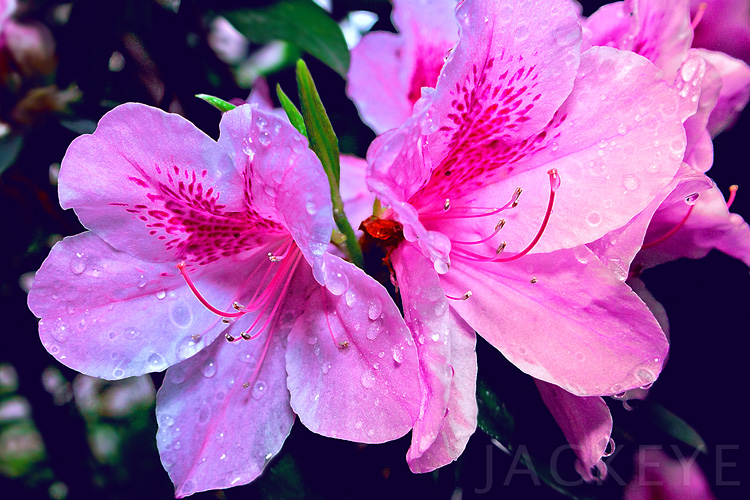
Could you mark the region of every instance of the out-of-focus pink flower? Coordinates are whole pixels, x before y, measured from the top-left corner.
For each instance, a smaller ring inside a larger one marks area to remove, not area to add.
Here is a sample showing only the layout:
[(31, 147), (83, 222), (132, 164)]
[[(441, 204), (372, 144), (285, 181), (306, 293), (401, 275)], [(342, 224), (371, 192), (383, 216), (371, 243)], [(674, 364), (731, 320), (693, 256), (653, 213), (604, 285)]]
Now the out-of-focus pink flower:
[(434, 87), (449, 51), (456, 43), (458, 36), (458, 28), (455, 17), (456, 0), (394, 0), (393, 23), (400, 33), (375, 32), (365, 35), (351, 53), (351, 63), (347, 78), (347, 93), (357, 105), (363, 121), (377, 133), (399, 126), (412, 114), (413, 106), (420, 97), (422, 87)]
[(689, 457), (681, 457), (677, 460), (673, 459), (660, 449), (652, 447), (641, 447), (635, 457), (635, 471), (632, 479), (625, 489), (625, 500), (711, 500), (715, 498), (701, 470), (695, 462), (695, 456)]
[[(645, 208), (675, 175), (686, 144), (678, 100), (652, 64), (638, 55), (600, 46), (580, 54), (581, 34), (576, 12), (569, 1), (548, 1), (531, 6), (512, 1), (489, 3), (466, 0), (457, 10), (461, 38), (443, 68), (434, 91), (425, 91), (407, 122), (377, 138), (368, 152), (368, 185), (390, 209), (381, 216), (402, 224), (404, 241), (391, 255), (405, 307), (405, 318), (417, 339), (424, 374), (435, 373), (427, 362), (433, 349), (445, 365), (452, 359), (440, 351), (451, 340), (475, 329), (524, 372), (580, 396), (612, 394), (651, 383), (659, 373), (668, 346), (663, 333), (645, 305), (584, 246), (623, 225)], [(472, 374), (469, 368), (448, 377), (433, 377), (422, 405), (450, 406), (452, 386)], [(463, 359), (471, 342), (463, 342), (456, 358)], [(441, 425), (453, 429), (453, 409)], [(405, 287), (400, 285), (403, 276), (419, 276)], [(469, 404), (465, 408), (458, 422), (469, 421)], [(418, 441), (417, 423), (410, 452)]]
[(750, 64), (750, 9), (746, 0), (690, 0), (691, 15), (696, 16), (702, 3), (707, 4), (700, 21), (695, 28), (695, 35), (692, 46), (725, 53), (746, 63)]
[(223, 114), (218, 144), (181, 117), (138, 104), (125, 104), (104, 116), (94, 134), (77, 138), (66, 152), (59, 179), (61, 205), (72, 208), (90, 231), (58, 242), (39, 271), (29, 295), (29, 306), (39, 317), (42, 343), (61, 363), (96, 377), (116, 379), (170, 368), (157, 396), (158, 442), (161, 458), (181, 497), (202, 490), (228, 487), (254, 480), (283, 443), (297, 414), (304, 425), (322, 435), (368, 443), (388, 441), (407, 433), (418, 414), (419, 393), (416, 351), (408, 330), (384, 288), (360, 270), (327, 251), (333, 226), (329, 187), (321, 165), (304, 138), (286, 122), (249, 104)]

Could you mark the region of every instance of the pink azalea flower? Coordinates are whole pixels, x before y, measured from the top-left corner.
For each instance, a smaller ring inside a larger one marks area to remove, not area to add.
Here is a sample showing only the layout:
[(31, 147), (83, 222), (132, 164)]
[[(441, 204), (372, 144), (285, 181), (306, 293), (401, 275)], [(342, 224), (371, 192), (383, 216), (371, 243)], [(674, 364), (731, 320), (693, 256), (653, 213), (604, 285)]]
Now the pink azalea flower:
[[(633, 51), (648, 58), (663, 70), (665, 80), (673, 84), (681, 97), (687, 142), (683, 166), (673, 181), (671, 193), (667, 190), (653, 200), (648, 210), (644, 211), (626, 227), (589, 247), (611, 267), (627, 270), (639, 240), (646, 242), (637, 269), (685, 256), (702, 257), (713, 247), (750, 263), (750, 229), (738, 215), (729, 213), (726, 205), (713, 186), (712, 181), (703, 175), (713, 164), (713, 148), (711, 138), (733, 124), (750, 97), (750, 69), (743, 62), (719, 52), (690, 48), (693, 38), (693, 29), (702, 23), (702, 11), (697, 13), (691, 22), (689, 1), (649, 1), (627, 0), (605, 5), (585, 21), (585, 45), (607, 45)], [(654, 246), (658, 247), (659, 258), (650, 255)], [(646, 226), (649, 233), (644, 241), (643, 236)], [(623, 280), (628, 273), (620, 272)], [(695, 247), (684, 246), (688, 242)]]
[(674, 500), (714, 500), (714, 496), (703, 473), (695, 462), (695, 456), (679, 456), (677, 461), (669, 456), (659, 448), (645, 447), (640, 449), (635, 457), (635, 469), (634, 476), (625, 489), (625, 500), (649, 500), (653, 499)]
[(420, 97), (422, 87), (434, 87), (447, 55), (458, 39), (458, 28), (455, 17), (456, 0), (393, 0), (392, 21), (400, 33), (374, 32), (367, 34), (351, 52), (351, 63), (347, 78), (347, 93), (357, 105), (363, 121), (378, 134), (402, 124), (412, 113), (413, 106)]
[[(571, 2), (557, 0), (523, 6), (513, 1), (490, 3), (467, 0), (459, 8), (460, 40), (445, 64), (434, 91), (425, 90), (411, 117), (401, 127), (379, 136), (368, 151), (368, 185), (391, 210), (382, 216), (402, 224), (404, 240), (391, 255), (403, 300), (405, 318), (415, 334), (422, 367), (424, 416), (450, 408), (445, 420), (422, 418), (416, 424), (410, 452), (412, 469), (429, 470), (415, 463), (421, 432), (430, 437), (447, 428), (454, 436), (471, 427), (472, 404), (452, 399), (456, 386), (465, 385), (473, 373), (469, 367), (446, 377), (433, 366), (437, 358), (443, 366), (471, 357), (471, 330), (475, 329), (524, 372), (580, 396), (612, 394), (651, 383), (659, 373), (668, 346), (664, 334), (643, 302), (585, 246), (622, 226), (645, 208), (673, 180), (686, 144), (679, 101), (651, 63), (638, 55), (600, 46), (581, 53), (581, 31)], [(445, 461), (459, 448), (434, 440)]]
[(228, 112), (222, 118), (218, 144), (181, 117), (139, 104), (125, 104), (101, 119), (95, 133), (75, 139), (65, 156), (60, 173), (60, 204), (73, 209), (90, 232), (66, 238), (55, 246), (37, 274), (28, 306), (40, 317), (40, 335), (45, 348), (65, 365), (95, 377), (117, 379), (169, 368), (157, 397), (158, 445), (163, 463), (175, 485), (178, 498), (206, 489), (230, 487), (252, 481), (280, 449), (297, 414), (304, 425), (319, 434), (367, 443), (385, 442), (406, 434), (417, 417), (419, 396), (416, 351), (402, 318), (385, 290), (356, 267), (327, 252), (333, 224), (328, 184), (321, 165), (304, 140), (287, 122), (247, 104)]

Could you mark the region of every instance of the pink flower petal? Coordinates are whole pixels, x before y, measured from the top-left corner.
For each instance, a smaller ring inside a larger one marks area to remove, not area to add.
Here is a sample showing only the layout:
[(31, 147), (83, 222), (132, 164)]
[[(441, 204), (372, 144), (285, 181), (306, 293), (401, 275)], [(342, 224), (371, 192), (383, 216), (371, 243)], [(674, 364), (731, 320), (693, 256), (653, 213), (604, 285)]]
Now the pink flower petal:
[[(182, 117), (140, 104), (125, 104), (114, 109), (102, 118), (94, 134), (77, 138), (68, 149), (60, 171), (60, 197), (62, 208), (73, 208), (83, 224), (117, 249), (143, 259), (156, 262), (185, 260), (203, 264), (213, 261), (226, 252), (240, 252), (277, 234), (279, 229), (270, 225), (265, 232), (248, 231), (247, 227), (251, 225), (245, 210), (244, 184), (223, 148)], [(210, 235), (201, 232), (206, 225), (214, 228)]]
[(689, 456), (679, 456), (676, 461), (661, 450), (661, 446), (644, 446), (639, 448), (638, 452), (635, 457), (634, 477), (626, 487), (624, 493), (624, 500), (651, 500), (657, 498), (663, 500), (711, 500), (715, 498), (705, 477), (695, 461), (695, 455)]
[[(285, 227), (292, 236), (309, 263), (316, 269), (321, 265), (322, 254), (327, 248), (334, 225), (330, 197), (330, 187), (320, 162), (308, 146), (307, 140), (286, 121), (247, 104), (225, 113), (220, 124), (221, 134), (219, 141), (233, 157), (237, 169), (245, 173), (249, 187), (249, 196), (252, 208), (266, 221), (276, 221)], [(263, 232), (261, 227), (256, 227), (256, 231)]]
[[(729, 213), (723, 196), (718, 188), (714, 187), (701, 193), (690, 215), (682, 227), (673, 235), (654, 246), (641, 250), (636, 259), (636, 264), (647, 268), (682, 257), (686, 257), (695, 259), (705, 257), (711, 249), (719, 250), (750, 265), (750, 227), (739, 214)], [(657, 239), (677, 225), (684, 217), (689, 207), (685, 203), (678, 201), (658, 211), (651, 224), (645, 240), (647, 242)]]
[(591, 471), (595, 466), (601, 470), (606, 471), (602, 458), (610, 445), (610, 438), (613, 424), (612, 417), (606, 403), (601, 397), (584, 397), (576, 396), (554, 385), (535, 380), (538, 389), (545, 403), (560, 427), (568, 442), (578, 457), (579, 465), (576, 467), (586, 481), (592, 482), (595, 478)]
[(534, 9), (523, 7), (512, 1), (488, 2), (463, 2), (457, 11), (460, 27), (460, 41), (447, 61), (436, 87), (434, 108), (431, 113), (433, 132), (430, 138), (430, 152), (435, 162), (443, 161), (446, 169), (472, 170), (486, 168), (507, 162), (506, 146), (526, 139), (542, 130), (569, 94), (578, 68), (581, 38), (579, 21), (569, 2), (562, 0), (545, 0), (536, 4)]
[(349, 155), (341, 155), (340, 160), (341, 168), (341, 172), (339, 188), (346, 215), (356, 233), (361, 234), (358, 230), (360, 223), (372, 215), (375, 198), (375, 194), (368, 190), (365, 180), (367, 165), (366, 160)]
[(395, 305), (383, 287), (351, 264), (329, 254), (324, 254), (325, 289), (311, 281), (304, 314), (296, 321), (289, 336), (286, 358), (291, 405), (303, 424), (314, 432), (327, 436), (367, 443), (380, 443), (400, 437), (410, 430), (418, 413), (420, 397), (417, 353), (410, 335)]
[(408, 99), (408, 83), (402, 72), (404, 41), (399, 35), (383, 32), (373, 32), (364, 36), (356, 47), (352, 48), (350, 68), (347, 77), (347, 94), (356, 104), (363, 122), (372, 128), (378, 134), (400, 125), (411, 114), (412, 106)]
[(497, 348), (517, 367), (535, 378), (555, 384), (572, 393), (583, 396), (614, 394), (653, 382), (660, 372), (668, 347), (664, 334), (646, 306), (628, 287), (609, 272), (587, 248), (580, 247), (574, 250), (562, 250), (549, 255), (533, 254), (514, 262), (474, 264), (455, 263), (450, 272), (440, 278), (446, 293), (457, 297), (471, 290), (471, 298), (454, 301), (453, 307), (476, 331)]
[(291, 429), (295, 417), (289, 405), (289, 393), (287, 389), (284, 353), (281, 336), (269, 332), (254, 340), (231, 343), (219, 339), (198, 355), (169, 369), (157, 397), (158, 445), (162, 463), (175, 485), (177, 498), (185, 497), (195, 492), (229, 487), (248, 483), (260, 475), (268, 461), (278, 452)]
[(721, 83), (721, 87), (716, 106), (711, 113), (707, 127), (713, 137), (732, 126), (750, 99), (750, 67), (740, 60), (731, 57), (721, 52), (698, 49), (693, 50), (706, 60), (718, 73)]
[[(29, 308), (42, 319), (39, 326), (40, 336), (47, 350), (65, 365), (87, 374), (107, 379), (116, 379), (162, 370), (195, 354), (209, 344), (227, 327), (218, 316), (199, 303), (174, 265), (143, 261), (114, 249), (91, 232), (66, 238), (55, 246), (37, 274), (34, 285), (29, 294)], [(264, 252), (244, 261), (228, 259), (205, 267), (193, 280), (203, 296), (210, 302), (231, 311), (231, 303), (242, 298), (240, 294), (254, 292), (259, 284), (249, 287), (247, 281), (253, 270), (268, 261)]]
[(475, 351), (476, 336), (473, 330), (451, 310), (432, 263), (411, 245), (402, 245), (391, 255), (402, 298), (405, 318), (415, 340), (420, 364), (420, 383), (422, 387), (421, 409), (412, 434), (412, 443), (406, 457), (413, 472), (428, 472), (452, 462), (462, 453), (477, 424), (476, 382), (477, 366)]

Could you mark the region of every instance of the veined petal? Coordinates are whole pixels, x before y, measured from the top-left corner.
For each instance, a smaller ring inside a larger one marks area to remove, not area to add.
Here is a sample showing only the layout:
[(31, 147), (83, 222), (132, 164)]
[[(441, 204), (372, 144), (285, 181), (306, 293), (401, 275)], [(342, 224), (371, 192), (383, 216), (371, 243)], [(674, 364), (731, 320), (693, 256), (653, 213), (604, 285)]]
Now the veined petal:
[(185, 119), (145, 105), (132, 103), (119, 106), (105, 115), (100, 121), (94, 134), (78, 137), (69, 147), (61, 166), (59, 185), (61, 205), (65, 208), (74, 208), (82, 224), (119, 250), (149, 261), (158, 262), (186, 260), (201, 264), (217, 260), (221, 255), (241, 253), (276, 236), (280, 228), (259, 219), (246, 210), (244, 183), (224, 149)]
[(506, 164), (503, 144), (513, 144), (540, 132), (570, 93), (579, 63), (581, 32), (577, 16), (570, 3), (564, 0), (544, 0), (533, 9), (525, 8), (510, 0), (493, 2), (465, 1), (456, 12), (460, 27), (459, 43), (450, 56), (437, 83), (434, 108), (431, 115), (433, 129), (429, 139), (431, 156), (436, 164), (442, 161), (446, 170), (454, 170), (469, 178), (480, 165)]
[[(508, 244), (507, 252), (520, 251), (533, 239), (545, 216), (550, 193), (547, 171), (553, 167), (558, 171), (560, 182), (549, 224), (532, 252), (546, 252), (590, 242), (625, 224), (648, 205), (671, 181), (681, 163), (686, 143), (684, 129), (679, 114), (679, 99), (664, 81), (660, 79), (654, 66), (638, 55), (605, 47), (594, 47), (581, 56), (581, 71), (572, 92), (538, 142), (538, 150), (503, 169), (503, 174), (488, 172), (457, 184), (452, 174), (450, 183), (434, 179), (420, 192), (419, 209), (430, 199), (433, 212), (448, 197), (452, 204), (466, 206), (497, 206), (512, 195), (515, 185), (524, 189), (518, 207), (504, 212), (507, 223), (503, 229), (503, 238)], [(466, 235), (488, 235), (498, 220), (485, 217), (441, 220), (439, 230), (454, 239), (466, 240)], [(486, 180), (493, 175), (504, 175), (508, 179), (482, 187), (482, 179)]]
[(277, 324), (275, 332), (270, 331), (255, 340), (232, 343), (218, 340), (198, 355), (169, 369), (157, 397), (157, 419), (159, 426), (157, 441), (162, 462), (175, 486), (177, 499), (200, 491), (225, 488), (248, 483), (260, 475), (264, 467), (279, 450), (290, 431), (295, 417), (289, 405), (289, 393), (287, 389), (282, 330), (288, 331), (290, 324)]
[(316, 269), (321, 265), (321, 256), (325, 252), (334, 226), (329, 184), (320, 162), (313, 151), (309, 150), (307, 140), (286, 121), (250, 105), (243, 105), (225, 113), (220, 124), (221, 135), (218, 142), (232, 155), (237, 169), (245, 174), (249, 190), (250, 205), (265, 219), (277, 222), (289, 231), (308, 262)]
[(406, 455), (412, 472), (428, 472), (452, 462), (462, 453), (477, 424), (476, 380), (477, 366), (475, 350), (476, 338), (474, 331), (452, 311), (430, 260), (426, 258), (412, 245), (401, 245), (391, 256), (402, 299), (405, 318), (416, 344), (420, 366), (420, 382), (422, 393), (419, 417), (414, 425), (411, 447)]
[(417, 353), (408, 330), (395, 305), (382, 286), (353, 265), (329, 254), (324, 254), (325, 289), (311, 280), (304, 313), (297, 319), (289, 335), (286, 358), (291, 405), (303, 424), (314, 432), (325, 436), (367, 443), (380, 443), (400, 437), (410, 430), (418, 414), (420, 395)]
[[(635, 260), (636, 264), (648, 268), (683, 257), (695, 259), (705, 257), (711, 249), (719, 250), (750, 265), (750, 228), (740, 215), (728, 211), (724, 197), (716, 186), (701, 193), (689, 217), (676, 233), (654, 246), (641, 250)], [(654, 217), (645, 238), (646, 242), (657, 239), (681, 221), (690, 207), (682, 202), (678, 201), (659, 210)]]
[(602, 457), (609, 446), (613, 423), (611, 415), (607, 405), (601, 397), (587, 397), (575, 396), (555, 385), (535, 380), (538, 389), (545, 403), (560, 427), (568, 442), (578, 458), (580, 464), (577, 468), (587, 482), (596, 479), (590, 471), (595, 467), (603, 467), (606, 472), (606, 467), (602, 461)]
[(465, 263), (455, 260), (450, 272), (440, 277), (447, 294), (459, 295), (471, 290), (472, 294), (468, 300), (456, 301), (452, 306), (476, 331), (497, 348), (518, 368), (536, 378), (559, 386), (574, 394), (584, 396), (613, 394), (654, 382), (660, 371), (669, 346), (664, 334), (646, 306), (627, 285), (620, 281), (584, 246), (574, 250), (562, 250), (546, 255), (528, 255), (517, 261), (502, 263)]
[[(199, 303), (174, 265), (143, 261), (113, 248), (90, 232), (66, 238), (55, 246), (37, 274), (28, 298), (30, 310), (41, 318), (39, 330), (42, 341), (48, 351), (65, 365), (87, 374), (107, 379), (117, 379), (162, 370), (192, 356), (209, 344), (227, 327), (218, 316)], [(243, 259), (226, 259), (205, 267), (193, 280), (207, 301), (230, 310), (233, 302), (256, 290), (260, 283), (248, 282), (254, 270), (268, 260), (263, 252)]]

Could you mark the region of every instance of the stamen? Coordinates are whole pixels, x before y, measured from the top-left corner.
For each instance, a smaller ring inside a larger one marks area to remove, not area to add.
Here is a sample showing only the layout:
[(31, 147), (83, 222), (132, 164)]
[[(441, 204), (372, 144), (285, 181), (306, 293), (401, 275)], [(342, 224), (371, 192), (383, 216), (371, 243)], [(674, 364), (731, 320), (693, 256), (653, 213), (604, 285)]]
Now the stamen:
[(685, 223), (688, 219), (694, 209), (695, 205), (691, 205), (688, 210), (684, 217), (680, 220), (681, 221), (666, 233), (652, 242), (646, 243), (642, 245), (641, 249), (644, 249), (652, 247), (666, 240), (674, 235)]
[(451, 300), (462, 301), (469, 299), (472, 295), (472, 291), (468, 290), (468, 291), (464, 293), (461, 297), (456, 297), (448, 295), (445, 295), (445, 297)]
[(450, 200), (446, 198), (445, 202), (444, 203), (443, 208), (445, 211), (449, 210), (450, 206)]
[(349, 344), (347, 340), (337, 341), (334, 334), (330, 323), (330, 319), (328, 313), (328, 309), (325, 291), (322, 285), (320, 289), (321, 292), (323, 307), (329, 334), (334, 344), (340, 349), (344, 349), (348, 348)]
[(707, 2), (703, 2), (698, 5), (697, 11), (691, 23), (691, 28), (694, 30), (698, 25), (702, 19), (707, 7)]
[(496, 255), (500, 255), (504, 250), (508, 244), (504, 241), (500, 243), (496, 250)]
[(732, 185), (729, 187), (730, 195), (726, 203), (727, 210), (728, 209), (729, 209), (733, 203), (735, 199), (737, 190), (738, 190), (738, 185)]
[(471, 241), (452, 240), (452, 243), (457, 244), (465, 244), (469, 245), (476, 244), (481, 244), (486, 242), (493, 238), (504, 226), (506, 222), (506, 219), (501, 219), (496, 225), (494, 231), (488, 236), (479, 240)]
[(182, 275), (192, 292), (201, 303), (212, 312), (225, 318), (234, 318), (243, 316), (245, 313), (244, 311), (232, 312), (225, 312), (218, 309), (213, 306), (202, 296), (193, 283), (186, 269), (186, 264), (184, 260), (176, 266)]
[(282, 260), (289, 254), (290, 250), (292, 247), (293, 240), (290, 239), (285, 248), (285, 249), (281, 255), (276, 255), (272, 252), (268, 252), (268, 257), (271, 262), (277, 262)]
[(518, 204), (518, 200), (522, 192), (522, 188), (521, 187), (517, 187), (514, 192), (513, 199), (512, 198), (511, 208), (515, 208)]
[[(539, 241), (549, 221), (551, 215), (555, 197), (555, 193), (560, 186), (560, 177), (557, 170), (553, 168), (548, 171), (550, 182), (550, 192), (547, 210), (541, 225), (536, 235), (529, 245), (523, 250), (517, 254), (506, 258), (495, 258), (494, 262), (507, 262), (515, 260), (527, 254)], [(520, 187), (517, 191), (520, 197)]]

